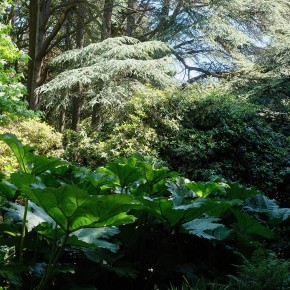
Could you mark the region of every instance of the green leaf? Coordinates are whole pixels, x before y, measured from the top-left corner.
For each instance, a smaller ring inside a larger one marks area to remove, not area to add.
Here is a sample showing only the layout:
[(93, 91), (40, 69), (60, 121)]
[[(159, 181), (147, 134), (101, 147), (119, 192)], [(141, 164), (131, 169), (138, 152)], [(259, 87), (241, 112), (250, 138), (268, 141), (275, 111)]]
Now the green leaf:
[(119, 179), (119, 184), (121, 188), (126, 189), (130, 187), (133, 182), (138, 181), (141, 177), (142, 179), (142, 173), (140, 168), (136, 167), (137, 159), (135, 158), (126, 159), (122, 158), (124, 159), (119, 159), (107, 165), (106, 168), (115, 176)]
[(15, 173), (11, 174), (10, 181), (13, 185), (14, 185), (26, 195), (29, 196), (33, 194), (32, 191), (33, 187), (35, 188), (40, 187), (40, 188), (44, 187), (44, 186), (37, 177), (34, 176), (28, 173), (22, 172), (18, 172), (20, 173)]
[(0, 195), (6, 198), (7, 200), (12, 201), (13, 201), (18, 197), (20, 193), (13, 185), (8, 182), (3, 181), (1, 182), (0, 183)]
[(232, 211), (237, 221), (237, 222), (232, 225), (233, 229), (239, 234), (243, 236), (247, 236), (258, 235), (269, 239), (274, 237), (273, 232), (268, 228), (264, 226), (253, 217), (246, 213), (238, 210), (232, 209)]
[(284, 221), (289, 218), (290, 214), (290, 208), (280, 208), (277, 204), (275, 200), (272, 200), (265, 196), (260, 194), (259, 194), (246, 199), (245, 204), (246, 204), (245, 209), (249, 211), (250, 212), (260, 213), (264, 213), (271, 219), (279, 220)]
[(92, 227), (111, 226), (133, 222), (135, 218), (126, 214), (129, 209), (133, 208), (136, 201), (128, 195), (123, 195), (119, 194), (107, 196), (92, 196), (75, 186), (71, 185), (64, 185), (63, 187), (56, 189), (52, 188), (36, 189), (28, 193), (31, 199), (33, 200), (46, 211), (59, 226), (66, 231), (72, 232), (85, 227)]
[(237, 199), (244, 200), (255, 195), (260, 194), (262, 192), (252, 187), (250, 187), (248, 188), (243, 185), (242, 185), (237, 182), (227, 182), (227, 183), (229, 186), (226, 191), (229, 196), (233, 199)]
[[(40, 224), (46, 222), (51, 224), (54, 225), (54, 221), (47, 214), (43, 209), (37, 206), (37, 205), (30, 201), (28, 201), (28, 205), (26, 221), (26, 225), (28, 232), (29, 232)], [(6, 216), (13, 219), (15, 221), (20, 221), (22, 222), (24, 214), (25, 208), (25, 207), (19, 204), (14, 203), (10, 203), (10, 207), (8, 208), (6, 207), (4, 208), (7, 212)]]
[(57, 227), (56, 228), (54, 224), (47, 222), (43, 222), (39, 224), (35, 229), (37, 233), (48, 238), (52, 240), (56, 239), (59, 240), (64, 237), (65, 233), (61, 228)]
[(153, 185), (161, 181), (167, 179), (165, 178), (177, 176), (177, 173), (173, 172), (170, 171), (166, 168), (155, 169), (152, 164), (151, 164), (147, 162), (140, 162), (140, 160), (137, 164), (138, 168), (140, 168), (147, 182), (151, 185)]
[(208, 182), (190, 182), (192, 183), (187, 183), (182, 186), (184, 186), (195, 192), (199, 197), (205, 198), (211, 194), (218, 191), (223, 190), (228, 187), (228, 185), (224, 183)]
[(113, 252), (117, 252), (119, 248), (119, 246), (113, 243), (109, 242), (103, 239), (107, 239), (119, 233), (119, 230), (116, 228), (85, 228), (74, 232), (69, 238), (67, 243), (70, 245), (82, 247), (86, 247), (94, 249), (95, 248), (102, 248), (107, 249)]
[(32, 154), (31, 154), (34, 150), (35, 149), (27, 145), (24, 146), (17, 138), (14, 134), (6, 133), (7, 134), (0, 135), (0, 140), (4, 141), (10, 148), (13, 152), (19, 164), (20, 168), (23, 172), (30, 172), (30, 170), (27, 165), (30, 160), (31, 162)]
[(201, 218), (195, 219), (189, 222), (182, 225), (183, 228), (190, 234), (195, 235), (199, 237), (211, 240), (213, 239), (217, 240), (221, 240), (225, 239), (230, 235), (232, 231), (226, 228), (223, 224), (217, 223), (220, 219), (213, 217), (207, 217), (205, 218)]
[(148, 212), (160, 219), (160, 220), (165, 226), (169, 227), (169, 230), (173, 230), (176, 227), (188, 221), (198, 217), (204, 212), (201, 208), (202, 203), (198, 204), (192, 204), (183, 206), (175, 207), (172, 200), (165, 198), (154, 198), (152, 199), (147, 197), (143, 197), (142, 202), (147, 208)]
[(44, 155), (33, 155), (33, 157), (31, 159), (32, 164), (33, 162), (31, 174), (39, 175), (40, 174), (46, 171), (54, 169), (59, 166), (61, 166), (65, 164), (66, 162), (62, 160), (56, 158), (48, 157)]

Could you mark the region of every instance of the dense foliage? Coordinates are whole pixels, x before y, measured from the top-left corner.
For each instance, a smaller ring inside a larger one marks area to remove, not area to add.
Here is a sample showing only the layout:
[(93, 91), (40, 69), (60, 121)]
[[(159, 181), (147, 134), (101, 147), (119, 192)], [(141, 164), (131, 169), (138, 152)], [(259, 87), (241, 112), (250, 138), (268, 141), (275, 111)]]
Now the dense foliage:
[(200, 180), (207, 180), (212, 175), (220, 175), (228, 179), (237, 180), (245, 184), (256, 186), (269, 194), (276, 195), (277, 187), (289, 172), (289, 140), (283, 135), (274, 131), (259, 113), (259, 107), (253, 105), (226, 92), (216, 89), (203, 92), (200, 87), (196, 86), (190, 89), (179, 92), (173, 91), (165, 92), (148, 89), (147, 92), (141, 93), (128, 103), (125, 109), (120, 113), (119, 117), (108, 121), (103, 131), (88, 136), (71, 132), (66, 134), (70, 141), (66, 146), (66, 155), (69, 159), (93, 166), (106, 162), (120, 156), (128, 156), (137, 153), (157, 156), (168, 163), (171, 168), (185, 174), (191, 179)]
[[(0, 134), (9, 132), (18, 136), (24, 142), (35, 148), (38, 154), (46, 154), (49, 156), (59, 157), (63, 154), (62, 138), (61, 134), (57, 132), (50, 126), (42, 122), (38, 119), (31, 119), (19, 119), (4, 126), (0, 127)], [(4, 172), (13, 171), (18, 167), (17, 161), (9, 147), (5, 143), (0, 141), (0, 171)]]
[[(109, 111), (112, 115), (130, 98), (135, 91), (144, 89), (144, 84), (150, 84), (158, 88), (161, 88), (173, 86), (175, 82), (172, 77), (173, 73), (173, 61), (170, 48), (162, 42), (156, 41), (141, 42), (136, 39), (129, 37), (120, 37), (116, 38), (110, 38), (98, 43), (92, 44), (82, 49), (76, 49), (63, 53), (53, 60), (53, 66), (63, 71), (47, 83), (40, 87), (37, 91), (44, 99), (42, 103), (46, 108), (54, 111), (53, 119), (55, 120), (55, 114), (65, 114), (68, 121), (74, 118), (74, 112), (76, 108), (74, 101), (77, 95), (80, 100), (78, 107), (81, 120), (84, 110), (86, 117), (90, 115), (92, 119), (91, 124), (101, 126), (105, 117), (105, 112)], [(73, 123), (72, 128), (76, 129)]]
[[(15, 68), (20, 63), (26, 60), (27, 57), (20, 51), (17, 48), (13, 43), (9, 35), (9, 27), (1, 23), (0, 24), (0, 126), (9, 121), (7, 120), (14, 119), (19, 116), (31, 116), (32, 112), (28, 111), (26, 107), (26, 103), (21, 100), (25, 90), (24, 86), (20, 82), (21, 74), (19, 74)], [(0, 16), (2, 12), (1, 9), (2, 7), (0, 5)]]
[(162, 288), (169, 287), (169, 283), (179, 283), (183, 276), (195, 282), (197, 277), (214, 278), (219, 272), (220, 282), (224, 281), (224, 275), (234, 271), (230, 264), (238, 260), (235, 251), (241, 251), (246, 257), (250, 257), (255, 250), (265, 245), (266, 240), (275, 238), (273, 228), (290, 217), (290, 209), (278, 207), (277, 203), (253, 188), (247, 188), (235, 183), (216, 178), (208, 182), (193, 182), (183, 178), (162, 166), (155, 160), (137, 156), (132, 158), (116, 160), (93, 171), (85, 168), (79, 168), (61, 160), (34, 154), (29, 146), (24, 146), (11, 133), (0, 136), (12, 149), (19, 163), (20, 170), (8, 176), (2, 176), (0, 186), (2, 216), (0, 226), (2, 265), (0, 273), (2, 287), (21, 286), (23, 290), (33, 288), (68, 289), (74, 287), (97, 289), (114, 289), (117, 284), (119, 289), (128, 289), (128, 284), (133, 289), (153, 289), (155, 284)]
[[(52, 0), (2, 0), (0, 4), (0, 289), (176, 289), (289, 290), (290, 242), (290, 135), (289, 71), (290, 57), (290, 5), (288, 0), (194, 0)], [(64, 134), (57, 133), (53, 128), (35, 117), (31, 110), (42, 110), (41, 117)], [(24, 146), (15, 135), (28, 144)]]

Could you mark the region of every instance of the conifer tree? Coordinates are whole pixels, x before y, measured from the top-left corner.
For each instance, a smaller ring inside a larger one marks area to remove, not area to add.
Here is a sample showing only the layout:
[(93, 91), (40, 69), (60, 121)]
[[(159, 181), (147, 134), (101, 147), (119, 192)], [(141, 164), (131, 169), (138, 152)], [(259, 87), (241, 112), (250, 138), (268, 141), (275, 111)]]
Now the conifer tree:
[(83, 49), (75, 49), (64, 53), (59, 56), (53, 61), (52, 65), (63, 71), (56, 77), (38, 89), (38, 93), (42, 94), (44, 99), (43, 102), (46, 107), (53, 107), (63, 105), (63, 107), (70, 107), (72, 100), (76, 93), (76, 88), (82, 85), (84, 97), (85, 107), (90, 113), (94, 104), (101, 104), (101, 108), (117, 108), (123, 105), (125, 100), (129, 98), (134, 91), (141, 89), (144, 85), (149, 84), (158, 88), (163, 88), (167, 86), (173, 86), (175, 82), (172, 76), (174, 72), (173, 62), (170, 48), (164, 43), (157, 41), (140, 42), (136, 39), (129, 37), (117, 37), (107, 39), (99, 43), (89, 45)]

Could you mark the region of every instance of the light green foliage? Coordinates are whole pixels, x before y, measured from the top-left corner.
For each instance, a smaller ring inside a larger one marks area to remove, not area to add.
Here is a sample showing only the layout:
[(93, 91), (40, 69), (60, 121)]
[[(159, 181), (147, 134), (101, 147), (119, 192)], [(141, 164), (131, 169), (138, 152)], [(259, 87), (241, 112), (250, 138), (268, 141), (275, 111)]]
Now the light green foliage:
[[(19, 116), (31, 116), (32, 112), (28, 111), (26, 107), (26, 103), (20, 100), (25, 92), (25, 88), (19, 81), (21, 75), (14, 68), (16, 63), (23, 62), (27, 62), (27, 56), (16, 48), (9, 35), (9, 27), (4, 25), (5, 24), (0, 23), (0, 126), (6, 123), (9, 119), (13, 119)], [(6, 8), (7, 1), (1, 4), (1, 8), (0, 13), (3, 13), (2, 9)]]
[(174, 47), (175, 52), (187, 65), (187, 69), (191, 71), (196, 71), (205, 76), (220, 76), (222, 73), (229, 74), (237, 68), (243, 68), (252, 66), (259, 55), (261, 50), (270, 43), (288, 34), (290, 26), (289, 15), (290, 8), (288, 0), (279, 0), (274, 2), (270, 0), (222, 0), (204, 1), (202, 2), (189, 0), (181, 2), (175, 1), (156, 1), (163, 8), (154, 9), (149, 20), (150, 24), (146, 28), (147, 34), (160, 40), (166, 41)]
[[(62, 144), (62, 138), (61, 134), (56, 132), (52, 127), (42, 122), (38, 119), (20, 119), (15, 122), (11, 122), (5, 126), (0, 128), (0, 132), (1, 134), (9, 132), (14, 134), (18, 136), (20, 140), (36, 148), (39, 154), (47, 154), (50, 156), (60, 157), (63, 151)], [(11, 151), (2, 141), (0, 144), (0, 169), (2, 172), (13, 171), (17, 166), (17, 162)]]
[(53, 107), (61, 105), (68, 108), (77, 86), (81, 85), (85, 92), (85, 101), (86, 105), (89, 109), (96, 103), (102, 104), (102, 108), (109, 108), (115, 111), (118, 107), (122, 107), (125, 100), (129, 99), (133, 92), (144, 87), (144, 84), (149, 83), (156, 87), (174, 86), (174, 80), (171, 76), (174, 74), (172, 57), (170, 57), (171, 51), (168, 46), (161, 42), (157, 41), (141, 42), (136, 39), (128, 37), (108, 38), (100, 43), (91, 44), (83, 49), (78, 49), (66, 52), (57, 57), (53, 62), (56, 67), (60, 67), (64, 71), (38, 89), (38, 93), (42, 94), (44, 104), (48, 107)]

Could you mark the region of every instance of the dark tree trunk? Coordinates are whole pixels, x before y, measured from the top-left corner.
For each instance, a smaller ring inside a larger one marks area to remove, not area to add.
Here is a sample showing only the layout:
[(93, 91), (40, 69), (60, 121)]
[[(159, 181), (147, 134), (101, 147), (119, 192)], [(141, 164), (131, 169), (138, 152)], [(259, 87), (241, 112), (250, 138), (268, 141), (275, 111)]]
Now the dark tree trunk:
[[(66, 122), (67, 108), (65, 104), (61, 105), (59, 113), (59, 132), (63, 132), (64, 131), (66, 126)], [(65, 26), (66, 31), (65, 46), (67, 51), (72, 49), (73, 48), (72, 44), (71, 33), (71, 21), (68, 19)]]
[(34, 94), (34, 91), (36, 87), (36, 57), (38, 50), (37, 44), (38, 44), (39, 19), (39, 0), (31, 0), (29, 6), (29, 11), (30, 15), (29, 16), (29, 50), (28, 54), (29, 56), (28, 71), (27, 82), (28, 98), (27, 100), (29, 104), (29, 108), (34, 110), (36, 107), (37, 101)]
[[(104, 40), (111, 37), (112, 23), (112, 15), (114, 3), (114, 0), (105, 0), (103, 11), (103, 27), (102, 40)], [(95, 127), (99, 126), (100, 127), (102, 121), (101, 110), (102, 105), (100, 103), (96, 103), (93, 107), (92, 113), (91, 126)]]
[[(79, 84), (79, 86), (75, 96), (73, 97), (72, 108), (72, 130), (78, 131), (79, 129), (79, 125), (81, 118), (81, 111), (83, 103), (83, 89), (81, 84)], [(76, 33), (76, 44), (78, 49), (82, 49), (84, 46), (84, 39), (83, 14), (82, 5), (80, 5), (78, 9), (78, 25)]]
[(111, 37), (112, 21), (112, 14), (113, 10), (114, 0), (105, 0), (103, 12), (103, 33), (102, 38), (103, 40), (108, 38)]
[(34, 110), (38, 109), (39, 103), (39, 96), (35, 93), (35, 89), (42, 85), (46, 81), (47, 71), (44, 67), (44, 60), (51, 48), (52, 43), (55, 39), (65, 20), (67, 15), (77, 4), (69, 3), (64, 6), (62, 13), (59, 16), (58, 21), (52, 28), (52, 29), (48, 35), (47, 24), (52, 13), (50, 9), (52, 5), (52, 0), (30, 0), (29, 5), (29, 51), (28, 53), (29, 57), (27, 81), (27, 89), (28, 95), (27, 99), (30, 109)]
[(102, 118), (101, 109), (102, 107), (100, 103), (97, 103), (93, 106), (92, 119), (91, 125), (95, 127), (97, 126), (101, 126), (102, 122)]
[(28, 91), (28, 96), (29, 108), (33, 110), (37, 110), (39, 103), (39, 96), (35, 93), (35, 89), (41, 85), (42, 85), (45, 80), (46, 76), (46, 71), (43, 67), (43, 63), (46, 51), (42, 49), (45, 43), (45, 38), (47, 22), (49, 17), (49, 9), (51, 5), (51, 0), (31, 0), (29, 6), (29, 47), (29, 52), (28, 77), (28, 83), (27, 87)]
[(127, 22), (126, 35), (132, 37), (134, 36), (135, 29), (135, 25), (134, 8), (134, 4), (135, 0), (128, 0), (127, 9)]

